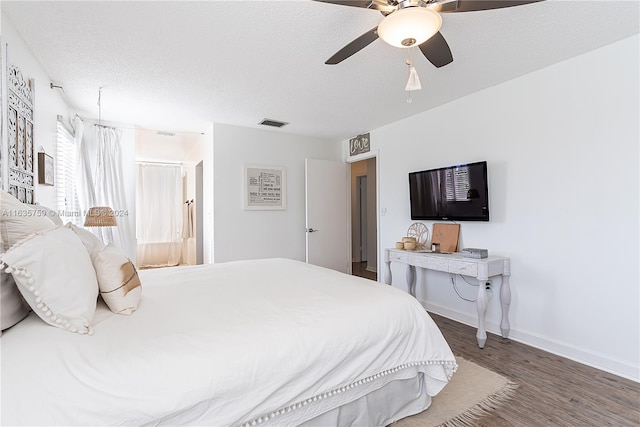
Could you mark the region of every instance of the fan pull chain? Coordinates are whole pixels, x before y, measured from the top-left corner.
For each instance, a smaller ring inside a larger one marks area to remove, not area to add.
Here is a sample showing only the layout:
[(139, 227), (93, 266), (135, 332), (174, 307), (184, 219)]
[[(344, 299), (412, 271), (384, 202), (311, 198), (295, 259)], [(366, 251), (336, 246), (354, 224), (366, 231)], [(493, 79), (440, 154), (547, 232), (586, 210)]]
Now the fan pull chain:
[[(406, 63), (408, 65), (409, 73), (409, 77), (410, 79), (411, 72), (412, 60), (409, 58), (407, 58)], [(408, 96), (407, 100), (406, 100), (408, 104), (411, 104), (413, 100), (412, 98), (412, 94), (411, 90), (408, 90)], [(407, 84), (408, 86), (408, 83)]]
[(413, 56), (414, 48), (412, 45), (408, 50), (408, 57), (406, 61), (407, 67), (408, 65), (409, 75), (407, 83), (405, 90), (409, 92), (407, 103), (412, 103), (412, 91), (421, 89), (421, 84), (416, 70), (413, 64)]

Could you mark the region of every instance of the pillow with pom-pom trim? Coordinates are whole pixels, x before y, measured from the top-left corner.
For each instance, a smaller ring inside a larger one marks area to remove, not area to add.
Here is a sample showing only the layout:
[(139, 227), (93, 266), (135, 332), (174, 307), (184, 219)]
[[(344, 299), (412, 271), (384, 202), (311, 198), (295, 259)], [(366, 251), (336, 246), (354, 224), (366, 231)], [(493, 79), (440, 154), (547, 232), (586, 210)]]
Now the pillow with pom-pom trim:
[(92, 334), (91, 322), (95, 313), (97, 303), (98, 287), (96, 276), (89, 254), (76, 234), (71, 230), (63, 226), (58, 227), (35, 234), (11, 247), (6, 253), (0, 255), (0, 267), (4, 267), (5, 273), (11, 273), (21, 293), (33, 311), (48, 324), (73, 332), (84, 334)]
[[(50, 219), (50, 215), (43, 209), (37, 209), (32, 205), (24, 204), (7, 192), (0, 190), (0, 254), (33, 233), (55, 227), (55, 223)], [(0, 267), (0, 329), (4, 330), (18, 323), (29, 314), (30, 308), (18, 290), (11, 274), (6, 274)]]

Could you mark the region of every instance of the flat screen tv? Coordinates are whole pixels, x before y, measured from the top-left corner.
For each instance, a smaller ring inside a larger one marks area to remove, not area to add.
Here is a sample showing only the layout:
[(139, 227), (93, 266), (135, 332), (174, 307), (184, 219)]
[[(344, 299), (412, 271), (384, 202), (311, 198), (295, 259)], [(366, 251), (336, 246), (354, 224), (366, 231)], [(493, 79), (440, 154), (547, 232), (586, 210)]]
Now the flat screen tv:
[(411, 220), (445, 220), (468, 221), (489, 221), (489, 205), (487, 173), (487, 165), (486, 161), (477, 162), (409, 173)]

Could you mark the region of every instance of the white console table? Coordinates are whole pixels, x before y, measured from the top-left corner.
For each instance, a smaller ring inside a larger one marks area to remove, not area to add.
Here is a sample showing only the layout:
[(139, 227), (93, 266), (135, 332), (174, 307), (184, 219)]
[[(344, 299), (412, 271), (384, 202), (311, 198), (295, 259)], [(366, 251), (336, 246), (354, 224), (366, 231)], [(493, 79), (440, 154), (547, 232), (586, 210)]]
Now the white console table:
[(501, 275), (502, 281), (500, 292), (500, 300), (502, 313), (501, 324), (502, 337), (507, 339), (510, 329), (508, 314), (511, 297), (511, 293), (509, 285), (510, 267), (510, 259), (505, 257), (492, 256), (482, 259), (465, 258), (459, 253), (449, 253), (451, 254), (401, 250), (402, 249), (386, 249), (384, 259), (386, 266), (384, 281), (388, 286), (392, 284), (391, 261), (406, 264), (406, 280), (409, 287), (409, 293), (415, 297), (416, 280), (415, 267), (478, 278), (479, 283), (476, 304), (478, 315), (478, 328), (476, 336), (480, 348), (484, 347), (487, 337), (485, 327), (485, 316), (487, 300), (487, 286), (491, 286), (490, 278)]

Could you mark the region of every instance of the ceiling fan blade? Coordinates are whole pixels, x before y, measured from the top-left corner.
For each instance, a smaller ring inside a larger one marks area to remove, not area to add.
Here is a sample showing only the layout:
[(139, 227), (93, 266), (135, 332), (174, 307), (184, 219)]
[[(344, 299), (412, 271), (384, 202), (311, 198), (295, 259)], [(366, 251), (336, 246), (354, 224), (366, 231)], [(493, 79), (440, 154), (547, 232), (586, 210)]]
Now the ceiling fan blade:
[(345, 46), (325, 62), (325, 64), (330, 65), (334, 65), (339, 63), (356, 53), (362, 49), (367, 46), (378, 38), (377, 31), (377, 26), (354, 40)]
[(539, 2), (545, 0), (459, 0), (446, 3), (444, 3), (442, 8), (439, 11), (443, 13), (476, 11), (496, 9), (518, 6)]
[(436, 67), (440, 68), (452, 62), (453, 58), (452, 54), (447, 42), (440, 32), (438, 32), (433, 36), (419, 46), (420, 49), (426, 58)]
[(382, 12), (392, 12), (398, 8), (390, 5), (384, 0), (312, 0), (314, 1), (333, 4), (355, 7), (372, 9), (381, 11)]

